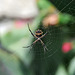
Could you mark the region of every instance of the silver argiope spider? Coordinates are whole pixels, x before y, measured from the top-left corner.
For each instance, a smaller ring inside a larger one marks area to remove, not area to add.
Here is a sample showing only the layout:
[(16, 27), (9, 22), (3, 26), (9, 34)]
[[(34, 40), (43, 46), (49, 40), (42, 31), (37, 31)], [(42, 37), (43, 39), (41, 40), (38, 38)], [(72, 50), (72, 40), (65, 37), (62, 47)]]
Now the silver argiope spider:
[(35, 34), (33, 34), (29, 26), (29, 25), (28, 23), (28, 28), (30, 32), (36, 39), (30, 46), (24, 47), (22, 48), (27, 48), (33, 46), (36, 42), (40, 41), (43, 47), (44, 47), (44, 51), (49, 49), (47, 49), (47, 48), (41, 39), (42, 38), (47, 34), (47, 31), (44, 35), (42, 31), (38, 29), (39, 30), (36, 30)]

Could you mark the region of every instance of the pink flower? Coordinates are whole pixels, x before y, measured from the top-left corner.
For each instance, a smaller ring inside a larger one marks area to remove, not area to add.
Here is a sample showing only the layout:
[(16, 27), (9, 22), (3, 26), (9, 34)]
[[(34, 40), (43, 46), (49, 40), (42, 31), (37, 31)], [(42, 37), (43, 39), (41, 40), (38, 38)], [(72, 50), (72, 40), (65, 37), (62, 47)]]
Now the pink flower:
[(68, 51), (72, 50), (72, 43), (70, 42), (67, 42), (63, 43), (62, 47), (62, 51), (65, 53), (70, 52)]
[(50, 14), (52, 15), (48, 15), (48, 16), (44, 18), (43, 23), (44, 27), (46, 28), (51, 25), (57, 25), (59, 22), (59, 16), (56, 14)]
[(15, 24), (16, 28), (22, 28), (24, 25), (24, 21), (23, 20), (19, 20), (15, 22)]

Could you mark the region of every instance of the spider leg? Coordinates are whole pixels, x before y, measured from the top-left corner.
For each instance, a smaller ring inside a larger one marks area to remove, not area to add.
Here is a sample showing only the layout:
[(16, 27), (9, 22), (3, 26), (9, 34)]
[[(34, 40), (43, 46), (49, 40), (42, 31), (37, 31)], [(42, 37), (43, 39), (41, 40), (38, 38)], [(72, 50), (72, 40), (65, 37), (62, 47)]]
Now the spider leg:
[(29, 25), (28, 23), (28, 28), (31, 34), (35, 37), (36, 37), (31, 30), (29, 26)]
[(47, 49), (48, 52), (48, 49), (41, 39), (39, 39), (41, 43), (44, 47), (44, 53)]
[(34, 41), (30, 46), (24, 47), (22, 48), (27, 48), (32, 46), (40, 39), (38, 39)]
[(40, 37), (41, 38), (43, 38), (47, 33), (47, 32)]

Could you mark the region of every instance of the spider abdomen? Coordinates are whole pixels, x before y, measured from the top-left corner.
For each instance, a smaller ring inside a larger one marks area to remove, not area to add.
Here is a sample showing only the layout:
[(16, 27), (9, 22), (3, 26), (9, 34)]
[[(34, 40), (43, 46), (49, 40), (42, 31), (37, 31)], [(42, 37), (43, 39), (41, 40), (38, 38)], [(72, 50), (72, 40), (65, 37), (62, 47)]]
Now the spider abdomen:
[(43, 36), (41, 35), (43, 34), (39, 34), (35, 36), (40, 37)]
[(35, 34), (38, 38), (42, 36), (43, 32), (42, 31), (38, 29)]

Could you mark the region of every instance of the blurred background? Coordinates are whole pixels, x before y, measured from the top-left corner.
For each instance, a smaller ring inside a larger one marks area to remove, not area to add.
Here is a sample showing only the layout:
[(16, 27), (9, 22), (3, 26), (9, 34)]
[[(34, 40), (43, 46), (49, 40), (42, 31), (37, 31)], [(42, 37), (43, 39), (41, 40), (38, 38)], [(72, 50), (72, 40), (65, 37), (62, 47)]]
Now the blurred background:
[[(0, 75), (75, 75), (75, 0), (36, 0), (0, 0)], [(36, 42), (33, 46), (26, 48), (22, 48), (25, 47), (30, 46), (36, 39), (33, 37), (28, 28), (27, 22), (28, 24), (29, 22), (29, 26), (33, 33), (35, 34), (36, 30), (39, 29), (43, 31), (43, 34), (47, 32), (47, 33), (42, 39), (48, 50), (45, 50), (44, 52), (44, 48), (42, 45), (40, 41)]]

